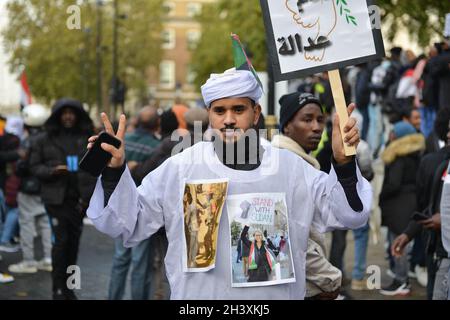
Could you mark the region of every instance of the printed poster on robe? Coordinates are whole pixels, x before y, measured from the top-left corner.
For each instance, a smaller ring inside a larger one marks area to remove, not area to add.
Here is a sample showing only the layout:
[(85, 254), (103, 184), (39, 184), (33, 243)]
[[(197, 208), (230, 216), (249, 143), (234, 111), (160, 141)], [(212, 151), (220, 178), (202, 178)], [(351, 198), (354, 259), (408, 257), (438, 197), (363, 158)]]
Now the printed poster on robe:
[(204, 272), (214, 268), (215, 264), (219, 226), (221, 216), (226, 198), (228, 185), (228, 179), (216, 179), (214, 180), (198, 180), (186, 181), (183, 195), (184, 231), (185, 248), (183, 256), (184, 272)]
[(231, 287), (247, 287), (275, 285), (285, 283), (295, 282), (295, 274), (293, 265), (289, 234), (287, 208), (284, 193), (253, 193), (228, 196), (226, 204), (228, 216), (231, 246), (230, 256), (231, 260)]
[(276, 81), (287, 80), (367, 62), (384, 56), (384, 47), (381, 34), (379, 10), (372, 0), (260, 0), (263, 14), (270, 57)]

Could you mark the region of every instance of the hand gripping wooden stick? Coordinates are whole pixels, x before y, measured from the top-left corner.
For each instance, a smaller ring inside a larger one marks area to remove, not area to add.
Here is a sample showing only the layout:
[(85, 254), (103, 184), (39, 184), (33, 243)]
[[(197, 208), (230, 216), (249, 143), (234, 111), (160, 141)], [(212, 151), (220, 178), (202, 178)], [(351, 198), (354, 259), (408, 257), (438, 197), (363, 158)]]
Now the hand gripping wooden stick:
[[(335, 105), (337, 114), (338, 114), (340, 122), (341, 136), (344, 141), (345, 135), (344, 128), (349, 118), (347, 111), (347, 107), (341, 81), (339, 70), (332, 70), (328, 72), (328, 73)], [(345, 155), (348, 156), (356, 155), (356, 149), (354, 146), (350, 147), (343, 141), (344, 149)]]

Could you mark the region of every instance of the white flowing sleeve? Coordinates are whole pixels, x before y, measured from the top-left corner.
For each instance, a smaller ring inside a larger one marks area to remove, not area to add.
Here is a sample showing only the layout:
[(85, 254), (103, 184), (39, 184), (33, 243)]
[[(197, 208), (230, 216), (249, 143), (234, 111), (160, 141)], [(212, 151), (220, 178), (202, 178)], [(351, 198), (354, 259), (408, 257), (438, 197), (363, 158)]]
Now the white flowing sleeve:
[(165, 186), (164, 181), (168, 174), (166, 171), (168, 160), (165, 163), (144, 178), (140, 187), (136, 187), (128, 168), (125, 169), (106, 206), (104, 206), (104, 191), (102, 185), (101, 176), (98, 180), (92, 197), (91, 198), (87, 214), (98, 230), (114, 238), (121, 236), (125, 247), (133, 247), (148, 238), (164, 225), (163, 204)]
[(444, 247), (450, 257), (450, 176), (448, 173), (444, 182), (443, 187), (440, 206), (441, 220), (441, 227), (442, 239)]
[[(344, 189), (339, 181), (333, 165), (329, 174), (320, 171), (315, 169), (310, 166), (303, 164), (307, 187), (310, 192), (311, 204), (314, 208), (313, 224), (318, 231), (323, 233), (336, 229), (356, 229), (364, 226), (367, 222), (370, 215), (373, 194), (371, 185), (362, 175), (357, 165), (355, 164), (357, 182), (355, 188), (362, 205), (361, 211), (357, 211), (353, 210), (345, 193)], [(352, 197), (357, 199), (356, 194)]]

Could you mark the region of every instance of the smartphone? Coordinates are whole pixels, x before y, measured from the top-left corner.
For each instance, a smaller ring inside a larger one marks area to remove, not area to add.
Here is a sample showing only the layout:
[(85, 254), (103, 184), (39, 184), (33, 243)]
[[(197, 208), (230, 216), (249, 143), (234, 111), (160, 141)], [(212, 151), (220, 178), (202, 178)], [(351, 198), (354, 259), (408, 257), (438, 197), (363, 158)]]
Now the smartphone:
[(80, 168), (88, 172), (92, 175), (96, 177), (100, 176), (100, 175), (105, 168), (112, 157), (112, 155), (101, 148), (101, 143), (106, 143), (112, 145), (117, 148), (119, 148), (121, 144), (121, 141), (109, 134), (105, 132), (101, 132), (93, 145), (91, 149), (86, 152), (79, 163), (79, 168)]
[(420, 212), (415, 212), (412, 217), (412, 219), (416, 221), (420, 221), (425, 220), (430, 218), (429, 216), (424, 214)]

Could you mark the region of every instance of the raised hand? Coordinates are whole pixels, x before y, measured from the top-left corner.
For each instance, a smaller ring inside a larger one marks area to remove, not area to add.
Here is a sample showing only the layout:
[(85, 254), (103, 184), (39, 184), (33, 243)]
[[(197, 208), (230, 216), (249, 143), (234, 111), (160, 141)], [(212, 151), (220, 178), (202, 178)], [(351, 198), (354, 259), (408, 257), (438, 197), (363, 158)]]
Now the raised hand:
[[(114, 168), (120, 168), (124, 164), (125, 160), (125, 145), (124, 140), (126, 125), (126, 117), (122, 114), (120, 117), (117, 133), (115, 133), (107, 115), (105, 113), (101, 113), (101, 118), (104, 125), (105, 131), (120, 140), (121, 144), (120, 148), (116, 148), (112, 145), (106, 143), (102, 143), (101, 146), (102, 149), (110, 153), (112, 157), (108, 165), (109, 167)], [(96, 140), (97, 140), (98, 136), (91, 136), (88, 141), (89, 142), (87, 148), (91, 149)]]
[[(344, 164), (353, 160), (353, 156), (346, 156), (345, 154), (343, 141), (340, 128), (339, 117), (337, 112), (333, 120), (332, 143), (333, 154), (334, 158), (338, 164)], [(357, 106), (353, 103), (348, 106), (347, 110), (349, 117), (347, 124), (345, 126), (344, 131), (345, 135), (344, 139), (345, 143), (349, 146), (353, 146), (356, 148), (359, 143), (360, 139), (359, 130), (357, 127), (355, 118), (350, 117), (356, 107)]]

